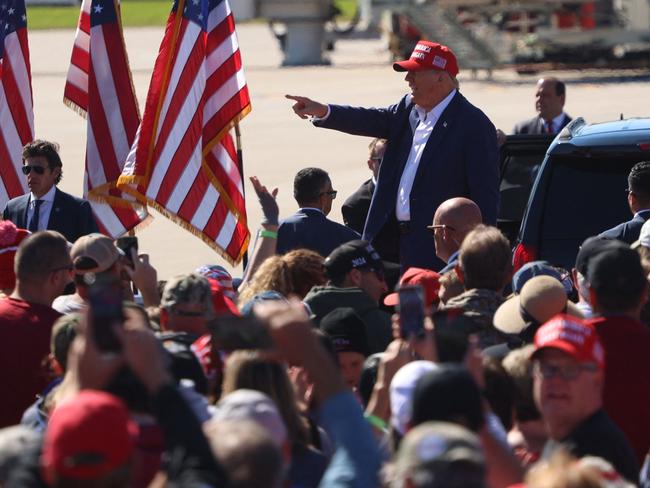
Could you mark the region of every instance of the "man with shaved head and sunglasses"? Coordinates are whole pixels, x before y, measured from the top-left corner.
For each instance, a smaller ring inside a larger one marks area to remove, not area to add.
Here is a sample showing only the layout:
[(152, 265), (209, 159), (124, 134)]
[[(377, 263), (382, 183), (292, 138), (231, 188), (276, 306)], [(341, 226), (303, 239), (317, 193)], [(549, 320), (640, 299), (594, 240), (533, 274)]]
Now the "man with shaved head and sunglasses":
[(36, 140), (24, 146), (22, 156), (23, 162), (22, 171), (25, 176), (29, 192), (13, 199), (8, 202), (3, 212), (3, 219), (11, 221), (19, 227), (32, 231), (53, 230), (60, 232), (69, 242), (73, 242), (84, 235), (99, 231), (88, 201), (74, 197), (58, 189), (56, 185), (60, 182), (62, 175), (62, 164), (58, 151), (58, 144), (42, 140)]

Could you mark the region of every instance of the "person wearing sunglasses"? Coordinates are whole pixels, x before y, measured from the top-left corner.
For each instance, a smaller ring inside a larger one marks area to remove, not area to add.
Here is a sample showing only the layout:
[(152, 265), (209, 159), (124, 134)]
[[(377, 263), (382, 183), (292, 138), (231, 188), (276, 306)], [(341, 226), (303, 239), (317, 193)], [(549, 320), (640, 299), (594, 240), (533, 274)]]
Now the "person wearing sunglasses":
[[(280, 221), (277, 233), (277, 254), (283, 254), (292, 250), (303, 248), (317, 252), (324, 257), (328, 255), (337, 247), (346, 242), (360, 238), (358, 233), (343, 225), (327, 218), (338, 192), (333, 188), (331, 180), (327, 172), (319, 168), (310, 167), (300, 170), (294, 178), (293, 195), (299, 207), (298, 211), (292, 215)], [(260, 235), (269, 237), (269, 231), (261, 231)]]
[(545, 323), (537, 332), (534, 339), (535, 349), (532, 355), (533, 365), (534, 398), (550, 437), (540, 457), (546, 461), (558, 448), (565, 447), (576, 457), (595, 456), (608, 460), (622, 476), (635, 484), (638, 480), (639, 468), (635, 454), (626, 437), (603, 409), (603, 390), (605, 382), (605, 351), (594, 328), (578, 318), (560, 313)]
[(343, 307), (353, 308), (365, 324), (369, 353), (383, 352), (392, 340), (391, 315), (379, 308), (380, 299), (388, 292), (383, 261), (371, 244), (362, 240), (354, 240), (337, 247), (325, 260), (324, 265), (328, 283), (323, 286), (314, 286), (304, 299), (304, 303), (310, 308), (314, 322), (319, 324), (326, 315), (335, 309)]
[(446, 200), (436, 209), (432, 224), (426, 228), (432, 233), (434, 239), (436, 256), (447, 264), (440, 270), (440, 274), (450, 271), (457, 265), (460, 247), (465, 237), (478, 225), (482, 223), (482, 214), (477, 204), (468, 198), (459, 197)]
[[(368, 146), (370, 151), (367, 161), (367, 165), (373, 176), (362, 183), (359, 188), (344, 201), (341, 208), (344, 224), (361, 235), (365, 225), (376, 186), (380, 168), (385, 152), (387, 143), (386, 139), (374, 138)], [(384, 261), (392, 263), (399, 263), (399, 234), (396, 220), (392, 219), (377, 236), (372, 244)], [(394, 280), (389, 276), (390, 282), (396, 282), (400, 276), (396, 276)]]
[(57, 188), (62, 176), (62, 162), (58, 153), (59, 148), (57, 144), (42, 140), (36, 140), (24, 146), (22, 155), (23, 163), (22, 170), (29, 192), (9, 201), (3, 211), (3, 219), (12, 221), (17, 227), (27, 229), (32, 232), (47, 230), (54, 230), (61, 233), (69, 242), (75, 242), (79, 237), (99, 231), (89, 202), (66, 193)]
[(210, 283), (205, 277), (193, 273), (177, 275), (168, 280), (163, 291), (160, 303), (160, 324), (163, 332), (184, 335), (187, 339), (186, 343), (190, 344), (208, 331), (206, 323), (215, 316), (215, 311)]
[(365, 223), (376, 184), (382, 159), (384, 155), (386, 146), (386, 139), (374, 138), (368, 146), (370, 151), (367, 162), (367, 166), (372, 173), (372, 177), (362, 183), (360, 187), (351, 195), (346, 199), (341, 208), (344, 224), (362, 235)]

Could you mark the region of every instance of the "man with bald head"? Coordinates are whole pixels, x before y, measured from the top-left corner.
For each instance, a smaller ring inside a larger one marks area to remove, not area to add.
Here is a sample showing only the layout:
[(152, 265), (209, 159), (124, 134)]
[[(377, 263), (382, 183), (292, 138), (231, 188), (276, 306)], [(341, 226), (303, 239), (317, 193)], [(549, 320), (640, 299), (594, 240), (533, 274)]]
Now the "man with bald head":
[(433, 225), (428, 226), (434, 237), (436, 256), (447, 264), (440, 273), (451, 270), (457, 264), (460, 247), (466, 235), (482, 222), (482, 214), (477, 204), (468, 198), (458, 197), (446, 200), (436, 210), (433, 220)]
[(566, 98), (566, 88), (563, 82), (553, 77), (539, 79), (536, 85), (535, 106), (538, 115), (531, 119), (518, 123), (513, 130), (513, 134), (557, 134), (573, 119), (563, 111)]

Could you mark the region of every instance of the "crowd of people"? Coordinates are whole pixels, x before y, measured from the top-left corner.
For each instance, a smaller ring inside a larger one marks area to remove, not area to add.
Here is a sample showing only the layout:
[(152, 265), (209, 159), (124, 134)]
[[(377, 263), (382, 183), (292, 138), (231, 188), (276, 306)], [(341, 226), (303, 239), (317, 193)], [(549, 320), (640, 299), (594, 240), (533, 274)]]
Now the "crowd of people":
[[(55, 145), (40, 140), (25, 147), (22, 169), (31, 192), (8, 203), (0, 228), (0, 383), (4, 392), (0, 407), (0, 487), (221, 487), (568, 488), (650, 486), (650, 410), (645, 402), (650, 388), (650, 314), (647, 309), (650, 244), (650, 162), (638, 162), (629, 175), (628, 202), (634, 218), (585, 241), (578, 250), (574, 269), (567, 270), (539, 260), (513, 270), (511, 244), (495, 224), (492, 157), (496, 152), (498, 134), (487, 118), (458, 93), (456, 59), (446, 47), (421, 41), (410, 60), (396, 63), (395, 70), (405, 71), (413, 93), (388, 110), (331, 106), (293, 95), (295, 112), (319, 125), (374, 137), (367, 164), (373, 175), (343, 205), (344, 224), (327, 219), (337, 194), (326, 170), (312, 167), (299, 170), (292, 183), (297, 212), (281, 220), (276, 194), (255, 177), (250, 178), (264, 215), (243, 276), (234, 276), (214, 262), (162, 280), (145, 250), (98, 233), (85, 201), (66, 197), (56, 188), (63, 168)], [(556, 131), (569, 121), (562, 110), (566, 88), (555, 79), (537, 85), (538, 121), (526, 130)], [(471, 133), (477, 145), (453, 143)]]

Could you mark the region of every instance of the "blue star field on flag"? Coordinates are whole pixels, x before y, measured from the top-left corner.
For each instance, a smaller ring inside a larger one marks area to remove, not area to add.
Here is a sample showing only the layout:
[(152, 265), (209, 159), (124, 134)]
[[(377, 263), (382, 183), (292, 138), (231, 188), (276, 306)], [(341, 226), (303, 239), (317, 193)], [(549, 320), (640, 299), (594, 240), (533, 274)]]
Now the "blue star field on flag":
[(117, 20), (117, 15), (114, 0), (92, 0), (90, 11), (90, 23), (91, 27), (107, 23), (116, 22)]
[[(222, 3), (223, 0), (187, 0), (184, 2), (183, 17), (192, 22), (200, 26), (203, 31), (207, 31), (207, 22), (209, 14), (218, 4)], [(171, 11), (177, 11), (178, 7), (179, 1), (175, 0)]]
[(4, 41), (6, 36), (20, 29), (25, 28), (27, 19), (26, 14), (25, 4), (24, 0), (0, 0), (0, 34), (1, 38), (0, 47), (0, 57), (4, 56)]

